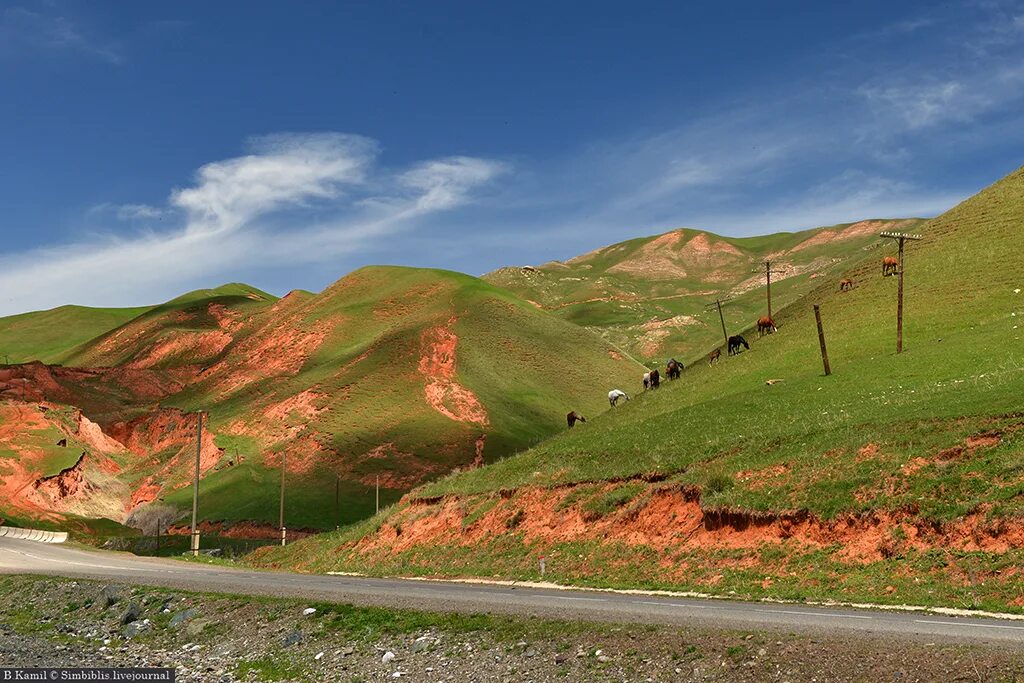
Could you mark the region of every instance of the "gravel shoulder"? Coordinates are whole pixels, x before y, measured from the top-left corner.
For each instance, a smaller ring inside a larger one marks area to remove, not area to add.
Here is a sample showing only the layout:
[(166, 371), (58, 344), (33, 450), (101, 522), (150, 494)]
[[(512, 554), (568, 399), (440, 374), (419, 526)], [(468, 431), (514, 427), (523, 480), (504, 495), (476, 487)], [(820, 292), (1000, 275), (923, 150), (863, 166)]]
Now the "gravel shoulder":
[(996, 645), (905, 642), (868, 636), (812, 637), (802, 634), (669, 626), (639, 626), (529, 619), (483, 614), (448, 614), (285, 599), (188, 592), (173, 589), (32, 576), (0, 576), (0, 666), (127, 666), (176, 667), (179, 681), (366, 681), (404, 679), (416, 681), (792, 681), (1024, 681), (1024, 663), (1017, 649)]

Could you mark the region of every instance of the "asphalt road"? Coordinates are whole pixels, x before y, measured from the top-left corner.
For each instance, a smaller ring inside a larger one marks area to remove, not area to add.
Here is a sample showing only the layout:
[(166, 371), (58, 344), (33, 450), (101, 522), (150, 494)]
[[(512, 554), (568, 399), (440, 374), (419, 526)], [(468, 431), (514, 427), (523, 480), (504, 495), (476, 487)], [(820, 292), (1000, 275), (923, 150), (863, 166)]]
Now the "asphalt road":
[(46, 544), (0, 537), (0, 573), (42, 574), (205, 591), (301, 598), (358, 604), (470, 613), (487, 612), (563, 619), (661, 624), (736, 630), (766, 629), (779, 631), (830, 634), (845, 633), (939, 641), (979, 641), (1024, 646), (1024, 621), (949, 617), (920, 612), (898, 612), (720, 600), (682, 599), (650, 595), (477, 584), (253, 571)]

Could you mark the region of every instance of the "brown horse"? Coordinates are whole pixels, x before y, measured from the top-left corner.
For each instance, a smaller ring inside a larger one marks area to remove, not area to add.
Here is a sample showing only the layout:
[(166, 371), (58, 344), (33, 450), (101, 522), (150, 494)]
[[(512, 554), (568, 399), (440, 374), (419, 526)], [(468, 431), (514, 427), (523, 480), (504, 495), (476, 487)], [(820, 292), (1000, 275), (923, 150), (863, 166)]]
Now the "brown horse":
[(772, 317), (768, 316), (761, 316), (757, 322), (757, 326), (759, 337), (760, 337), (766, 334), (770, 334), (777, 331), (777, 327)]
[(853, 280), (848, 278), (841, 280), (839, 284), (840, 292), (845, 292), (851, 290), (854, 286)]
[(573, 428), (576, 422), (586, 423), (585, 417), (579, 414), (574, 411), (570, 411), (566, 416), (567, 422), (569, 428)]
[(897, 273), (899, 268), (899, 262), (897, 258), (892, 256), (887, 256), (883, 258), (882, 265), (882, 271), (883, 277)]
[(649, 378), (651, 389), (658, 389), (660, 386), (660, 373), (658, 369), (655, 369), (650, 372), (650, 378)]
[(721, 355), (721, 349), (715, 349), (709, 354), (708, 359), (709, 365), (711, 365), (720, 359)]

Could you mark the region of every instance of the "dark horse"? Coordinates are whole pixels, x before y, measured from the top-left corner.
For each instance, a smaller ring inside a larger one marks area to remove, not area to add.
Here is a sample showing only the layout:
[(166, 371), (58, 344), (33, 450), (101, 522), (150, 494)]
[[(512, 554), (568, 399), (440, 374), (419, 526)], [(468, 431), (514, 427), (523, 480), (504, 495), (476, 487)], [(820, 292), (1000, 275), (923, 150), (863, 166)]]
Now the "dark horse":
[(679, 378), (684, 367), (683, 365), (674, 359), (668, 360), (666, 372), (667, 376), (671, 381)]
[(586, 423), (585, 417), (579, 414), (574, 411), (570, 411), (566, 416), (567, 422), (569, 428), (573, 428), (576, 422)]
[(737, 355), (740, 351), (740, 346), (742, 346), (749, 351), (749, 345), (745, 339), (739, 335), (735, 335), (728, 338), (728, 351), (729, 355)]
[(660, 385), (660, 373), (657, 369), (653, 369), (650, 374), (650, 385), (652, 389), (657, 389)]
[(720, 359), (721, 354), (721, 350), (716, 348), (708, 356), (708, 360), (710, 366)]

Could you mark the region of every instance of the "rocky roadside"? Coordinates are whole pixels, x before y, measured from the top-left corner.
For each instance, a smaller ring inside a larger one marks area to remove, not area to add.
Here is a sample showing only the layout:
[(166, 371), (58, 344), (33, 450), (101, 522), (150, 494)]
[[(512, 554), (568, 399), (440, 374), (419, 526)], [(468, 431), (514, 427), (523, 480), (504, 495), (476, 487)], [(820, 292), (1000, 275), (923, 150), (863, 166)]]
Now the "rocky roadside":
[(1024, 659), (1018, 651), (996, 647), (844, 637), (813, 639), (803, 635), (529, 620), (483, 615), (436, 614), (288, 600), (192, 593), (155, 588), (121, 586), (53, 578), (0, 576), (0, 666), (175, 667), (178, 681), (341, 681), (350, 683), (401, 679), (432, 682), (621, 681), (1024, 681)]

